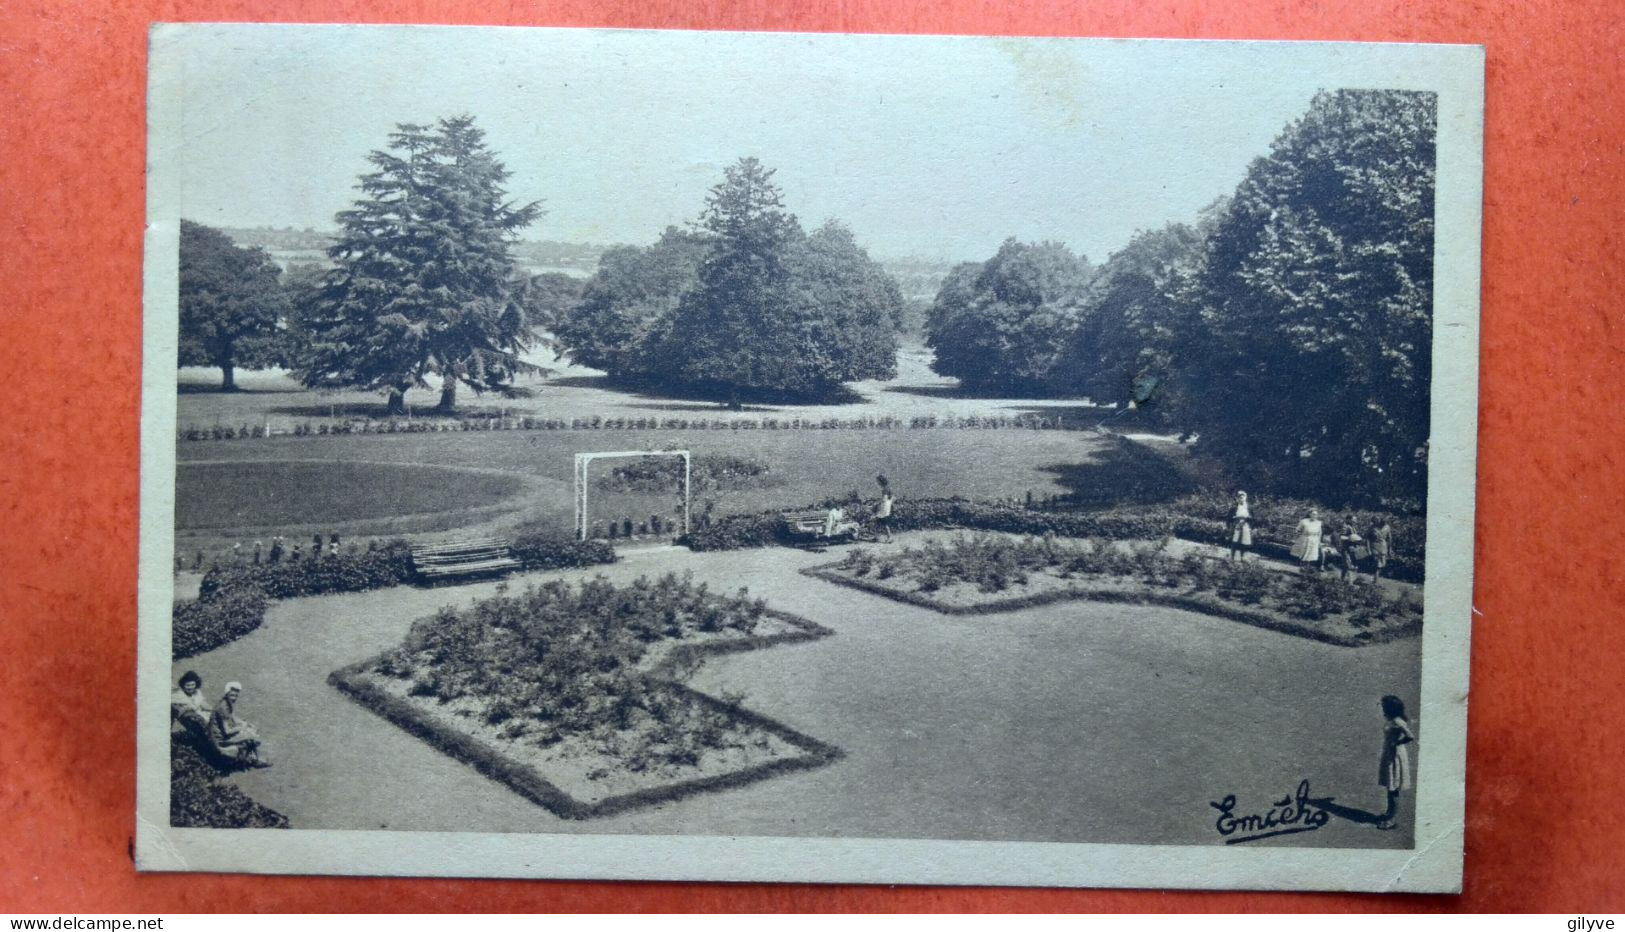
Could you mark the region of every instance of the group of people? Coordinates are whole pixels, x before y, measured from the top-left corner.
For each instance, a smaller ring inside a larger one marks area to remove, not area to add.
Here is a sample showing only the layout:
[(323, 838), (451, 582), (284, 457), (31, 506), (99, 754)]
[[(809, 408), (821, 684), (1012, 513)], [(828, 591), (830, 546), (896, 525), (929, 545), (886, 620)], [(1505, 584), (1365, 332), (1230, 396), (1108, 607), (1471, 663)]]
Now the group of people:
[[(256, 565), (263, 563), (296, 562), (305, 557), (305, 552), (299, 542), (295, 542), (290, 546), (282, 535), (272, 537), (268, 551), (261, 540), (253, 540), (251, 562)], [(335, 557), (340, 553), (340, 536), (335, 533), (328, 535), (325, 546), (323, 534), (314, 533), (308, 556), (318, 558), (324, 554)], [(239, 562), (244, 562), (246, 557), (244, 545), (240, 542), (233, 545), (233, 556)]]
[[(1380, 580), (1393, 552), (1391, 523), (1385, 518), (1380, 518), (1362, 535), (1352, 515), (1346, 515), (1328, 527), (1317, 508), (1310, 508), (1308, 515), (1299, 522), (1290, 553), (1304, 571), (1322, 571), (1333, 565), (1337, 566), (1343, 579), (1358, 573), (1362, 564), (1369, 565), (1373, 581)], [(1243, 560), (1248, 549), (1253, 546), (1253, 521), (1246, 491), (1238, 491), (1229, 519), (1230, 560)]]
[(211, 708), (204, 697), (202, 676), (190, 670), (183, 674), (171, 700), (172, 726), (179, 726), (205, 738), (224, 756), (246, 767), (269, 767), (270, 763), (264, 759), (260, 738), (255, 728), (237, 716), (236, 708), (243, 686), (235, 681), (225, 684), (221, 699)]
[[(895, 500), (886, 477), (882, 475), (876, 478), (880, 488), (880, 497), (875, 507), (872, 520), (876, 531), (884, 534), (884, 541), (890, 543), (892, 538), (893, 511)], [(822, 537), (829, 539), (849, 536), (856, 537), (863, 527), (861, 522), (847, 518), (845, 510), (833, 504), (826, 514)]]

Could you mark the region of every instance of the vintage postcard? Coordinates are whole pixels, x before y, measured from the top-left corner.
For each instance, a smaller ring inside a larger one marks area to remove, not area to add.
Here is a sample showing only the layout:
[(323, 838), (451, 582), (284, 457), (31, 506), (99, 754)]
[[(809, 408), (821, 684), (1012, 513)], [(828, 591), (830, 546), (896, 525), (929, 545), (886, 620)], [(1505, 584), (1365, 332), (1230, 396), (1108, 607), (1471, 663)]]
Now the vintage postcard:
[(152, 29), (141, 538), (138, 863), (144, 870), (905, 883), (1444, 891), (1460, 889), (1475, 467), (1483, 49), (1459, 46), (176, 23)]

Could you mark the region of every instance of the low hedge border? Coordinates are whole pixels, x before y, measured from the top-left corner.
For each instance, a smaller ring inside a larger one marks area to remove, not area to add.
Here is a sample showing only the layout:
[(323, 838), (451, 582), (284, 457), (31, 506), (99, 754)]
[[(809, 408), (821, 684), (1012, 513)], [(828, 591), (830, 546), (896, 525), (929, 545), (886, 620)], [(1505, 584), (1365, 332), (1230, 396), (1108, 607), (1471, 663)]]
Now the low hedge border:
[(964, 616), (1002, 613), (1067, 601), (1090, 601), (1121, 604), (1152, 605), (1192, 611), (1341, 647), (1361, 647), (1384, 643), (1419, 634), (1421, 623), (1368, 633), (1363, 637), (1343, 637), (1273, 614), (1244, 608), (1212, 596), (1167, 594), (1153, 591), (1137, 592), (1083, 588), (1055, 590), (1026, 596), (992, 600), (975, 605), (951, 605), (916, 592), (902, 591), (873, 581), (855, 578), (832, 571), (839, 563), (829, 563), (801, 569), (803, 575), (925, 608), (944, 614)]
[(730, 639), (710, 643), (677, 647), (646, 675), (658, 685), (775, 735), (804, 753), (723, 774), (674, 783), (585, 803), (560, 790), (533, 767), (516, 762), (465, 733), (448, 728), (420, 712), (414, 705), (375, 686), (367, 669), (379, 659), (375, 657), (335, 670), (327, 682), (361, 705), (429, 744), (565, 819), (580, 820), (596, 818), (654, 804), (742, 786), (772, 776), (824, 766), (845, 755), (839, 748), (811, 737), (763, 715), (660, 677), (679, 663), (699, 662), (703, 657), (818, 639), (833, 633), (827, 628), (789, 613), (770, 610), (766, 613), (799, 629), (785, 634)]
[(507, 431), (531, 431), (764, 430), (1052, 430), (1072, 432), (1096, 431), (1096, 423), (1088, 418), (1045, 417), (1041, 415), (941, 417), (936, 416), (835, 418), (786, 417), (744, 418), (575, 417), (571, 419), (489, 415), (452, 419), (333, 420), (296, 422), (290, 429), (273, 431), (261, 423), (194, 425), (177, 428), (177, 440), (189, 442), (216, 440), (261, 439), (273, 436), (336, 436)]
[[(262, 625), (268, 600), (373, 590), (413, 582), (410, 543), (396, 538), (374, 551), (275, 563), (218, 565), (204, 574), (198, 599), (175, 602), (172, 619), (172, 657), (177, 660), (211, 651), (257, 630)], [(509, 552), (527, 572), (610, 564), (617, 559), (613, 546), (603, 541), (577, 541), (538, 535), (521, 535), (512, 541)]]

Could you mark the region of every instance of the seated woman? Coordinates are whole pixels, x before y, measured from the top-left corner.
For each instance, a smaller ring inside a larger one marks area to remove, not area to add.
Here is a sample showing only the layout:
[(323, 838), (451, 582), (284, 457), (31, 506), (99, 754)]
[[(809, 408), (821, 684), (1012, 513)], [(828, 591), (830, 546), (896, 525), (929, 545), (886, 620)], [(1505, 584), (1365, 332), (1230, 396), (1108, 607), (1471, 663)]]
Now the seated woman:
[(262, 760), (260, 752), (261, 742), (253, 726), (236, 718), (235, 704), (242, 691), (241, 683), (231, 682), (226, 685), (224, 695), (213, 711), (209, 721), (209, 737), (223, 753), (234, 755), (239, 762), (247, 766), (267, 768), (270, 764)]
[(179, 681), (179, 688), (172, 693), (171, 702), (172, 725), (176, 724), (200, 731), (207, 728), (211, 711), (203, 697), (202, 690), (203, 680), (199, 674), (189, 670), (184, 673)]
[(859, 523), (845, 520), (845, 514), (843, 510), (837, 507), (831, 507), (826, 516), (823, 537), (832, 538), (847, 536), (855, 536), (860, 528)]

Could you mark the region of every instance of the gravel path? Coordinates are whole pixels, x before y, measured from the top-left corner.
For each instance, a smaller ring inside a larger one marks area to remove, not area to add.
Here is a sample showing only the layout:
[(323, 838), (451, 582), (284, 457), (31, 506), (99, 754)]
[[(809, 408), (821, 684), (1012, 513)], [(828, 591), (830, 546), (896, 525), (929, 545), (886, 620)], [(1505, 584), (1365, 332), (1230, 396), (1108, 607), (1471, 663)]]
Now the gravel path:
[[(245, 683), (241, 713), (265, 734), (277, 766), (230, 778), (256, 799), (287, 814), (296, 828), (895, 837), (1206, 844), (1218, 841), (1210, 802), (1234, 792), (1240, 813), (1264, 811), (1308, 778), (1316, 795), (1369, 811), (1383, 800), (1376, 778), (1382, 721), (1376, 700), (1391, 691), (1415, 706), (1420, 670), (1419, 638), (1351, 650), (1171, 609), (1075, 602), (989, 616), (950, 617), (802, 576), (794, 570), (839, 557), (783, 549), (705, 554), (652, 548), (602, 571), (615, 580), (677, 569), (723, 590), (747, 584), (774, 607), (801, 614), (837, 632), (820, 641), (710, 659), (691, 684), (708, 692), (743, 690), (747, 706), (845, 750), (847, 757), (827, 767), (588, 822), (566, 822), (367, 712), (325, 683), (329, 671), (397, 644), (415, 618), (492, 593), (495, 583), (429, 590), (406, 588), (275, 603), (261, 631), (174, 667), (202, 672), (211, 699), (228, 679)], [(1409, 819), (1391, 833), (1337, 819), (1320, 831), (1277, 838), (1263, 844), (1409, 847)], [(575, 571), (516, 577), (509, 582), (584, 575)], [(920, 535), (900, 535), (895, 546), (919, 542)]]

